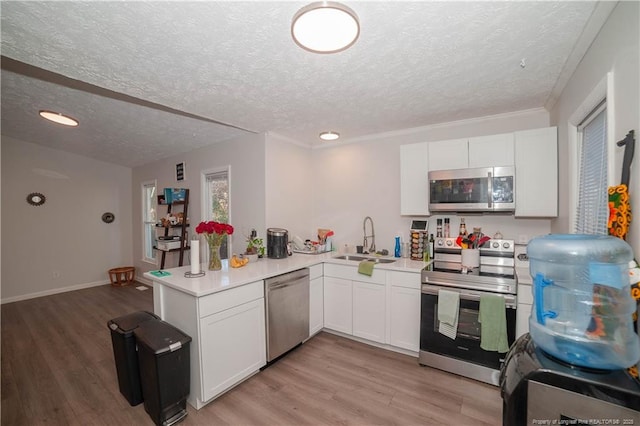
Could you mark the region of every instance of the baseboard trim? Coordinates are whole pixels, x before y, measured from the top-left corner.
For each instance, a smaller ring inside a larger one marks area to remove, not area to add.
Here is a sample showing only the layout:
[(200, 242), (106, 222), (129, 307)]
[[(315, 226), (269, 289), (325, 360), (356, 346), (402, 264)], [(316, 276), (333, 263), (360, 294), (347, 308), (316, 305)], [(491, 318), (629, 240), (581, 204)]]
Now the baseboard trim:
[(140, 275), (141, 276), (136, 276), (135, 280), (140, 283), (144, 284), (153, 288), (153, 281), (147, 278)]
[(326, 328), (324, 328), (320, 331), (325, 331), (325, 332), (346, 338), (383, 349), (399, 353), (413, 357), (418, 358), (419, 354), (420, 353), (387, 344), (383, 344), (366, 339), (351, 335), (341, 332)]
[(26, 300), (46, 296), (78, 290), (88, 288), (94, 287), (107, 284), (110, 284), (110, 280), (102, 280), (93, 282), (80, 284), (66, 287), (53, 289), (44, 291), (0, 299), (0, 304), (3, 304)]

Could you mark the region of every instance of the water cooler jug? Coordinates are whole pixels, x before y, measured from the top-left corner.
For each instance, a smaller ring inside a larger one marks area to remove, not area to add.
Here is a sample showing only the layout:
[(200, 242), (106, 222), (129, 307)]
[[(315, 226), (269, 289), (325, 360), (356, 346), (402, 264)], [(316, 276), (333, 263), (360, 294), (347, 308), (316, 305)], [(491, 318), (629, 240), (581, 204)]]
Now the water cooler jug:
[(636, 307), (630, 292), (629, 275), (629, 263), (634, 256), (631, 247), (621, 239), (602, 235), (553, 234), (531, 240), (527, 248), (533, 285), (534, 300), (529, 323), (531, 337), (537, 346), (553, 357), (576, 366), (609, 370), (628, 368), (640, 360), (640, 339), (633, 329), (632, 315)]

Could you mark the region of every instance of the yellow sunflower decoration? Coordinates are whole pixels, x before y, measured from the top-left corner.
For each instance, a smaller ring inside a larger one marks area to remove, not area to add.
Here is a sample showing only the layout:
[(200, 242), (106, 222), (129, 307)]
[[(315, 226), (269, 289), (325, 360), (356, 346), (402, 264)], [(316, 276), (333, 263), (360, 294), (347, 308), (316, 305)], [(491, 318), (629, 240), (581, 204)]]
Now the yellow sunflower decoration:
[[(621, 185), (609, 187), (608, 192), (609, 215), (608, 224), (608, 231), (610, 235), (620, 238), (624, 240), (628, 232), (632, 217), (627, 185), (621, 183)], [(640, 301), (640, 283), (638, 283), (637, 275), (639, 270), (637, 263), (635, 268), (630, 268), (630, 274), (631, 292), (632, 296), (636, 301)], [(637, 366), (633, 366), (627, 370), (629, 374), (637, 380), (639, 379)], [(637, 319), (637, 312), (633, 314), (634, 324)]]
[(629, 202), (628, 187), (624, 184), (622, 184), (617, 186), (609, 187), (608, 191), (609, 207), (609, 211), (608, 230), (610, 235), (625, 239), (632, 219), (630, 203)]

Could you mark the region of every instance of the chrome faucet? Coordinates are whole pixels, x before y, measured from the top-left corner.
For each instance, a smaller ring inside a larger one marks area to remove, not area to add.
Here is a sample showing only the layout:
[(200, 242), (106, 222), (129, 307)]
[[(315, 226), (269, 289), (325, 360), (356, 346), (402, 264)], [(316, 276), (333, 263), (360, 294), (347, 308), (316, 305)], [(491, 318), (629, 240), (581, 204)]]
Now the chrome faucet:
[[(365, 251), (367, 250), (368, 240), (369, 236), (371, 239), (371, 245), (369, 249), (368, 250), (369, 253), (375, 253), (375, 235), (373, 221), (371, 217), (367, 216), (364, 220), (363, 225), (363, 232), (364, 236), (363, 241), (363, 247)], [(370, 235), (367, 235), (366, 226), (367, 221), (368, 219), (371, 224), (371, 231)]]

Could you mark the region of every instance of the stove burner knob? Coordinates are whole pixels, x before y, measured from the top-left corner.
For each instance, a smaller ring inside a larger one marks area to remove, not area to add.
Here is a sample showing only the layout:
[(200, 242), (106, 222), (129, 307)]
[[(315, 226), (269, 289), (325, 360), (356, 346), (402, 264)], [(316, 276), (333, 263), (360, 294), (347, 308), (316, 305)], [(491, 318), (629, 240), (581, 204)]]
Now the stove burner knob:
[(438, 246), (442, 246), (443, 244), (443, 240), (438, 240), (437, 243)]
[(493, 248), (497, 248), (501, 245), (497, 242), (493, 242), (492, 246)]
[(511, 245), (507, 242), (504, 242), (503, 244), (503, 248), (508, 249), (510, 246)]
[(450, 247), (451, 245), (452, 247), (452, 242), (451, 240), (447, 240), (446, 243), (446, 245)]

